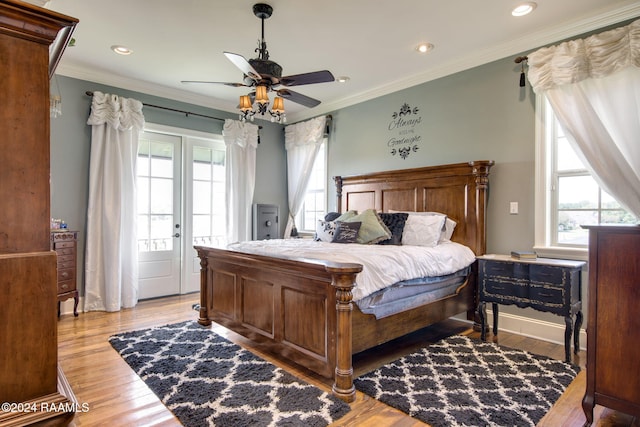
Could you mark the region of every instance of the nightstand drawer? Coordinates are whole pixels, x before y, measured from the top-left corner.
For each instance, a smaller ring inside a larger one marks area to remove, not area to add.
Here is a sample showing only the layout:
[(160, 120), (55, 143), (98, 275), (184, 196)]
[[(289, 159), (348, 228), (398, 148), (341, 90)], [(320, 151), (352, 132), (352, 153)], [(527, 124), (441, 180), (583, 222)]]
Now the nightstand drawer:
[(561, 315), (565, 314), (565, 294), (564, 290), (560, 288), (546, 287), (530, 286), (530, 304), (532, 308), (539, 310)]
[(494, 278), (485, 278), (482, 283), (482, 287), (481, 291), (482, 295), (493, 299), (502, 300), (509, 300), (515, 298), (523, 299), (528, 297), (528, 287), (526, 283), (521, 284), (514, 281), (502, 280)]
[(565, 282), (565, 269), (557, 267), (534, 265), (530, 265), (530, 281), (533, 283), (537, 283), (550, 285), (562, 288)]
[(508, 278), (517, 280), (520, 279), (527, 279), (529, 276), (529, 267), (527, 264), (523, 264), (506, 262), (487, 262), (483, 264), (483, 274), (488, 277)]

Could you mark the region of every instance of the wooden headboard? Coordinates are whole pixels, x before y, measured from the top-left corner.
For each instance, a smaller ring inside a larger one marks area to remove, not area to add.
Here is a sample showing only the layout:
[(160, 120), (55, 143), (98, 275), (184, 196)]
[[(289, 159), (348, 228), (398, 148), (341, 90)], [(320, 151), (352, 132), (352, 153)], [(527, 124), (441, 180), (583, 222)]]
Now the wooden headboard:
[(373, 208), (380, 212), (386, 212), (390, 210), (407, 211), (432, 211), (444, 213), (457, 223), (452, 239), (471, 248), (477, 256), (486, 252), (486, 210), (490, 167), (494, 165), (493, 161), (482, 160), (469, 162), (393, 171), (379, 172), (353, 176), (334, 176), (337, 196), (337, 208), (341, 213), (350, 210), (362, 210)]

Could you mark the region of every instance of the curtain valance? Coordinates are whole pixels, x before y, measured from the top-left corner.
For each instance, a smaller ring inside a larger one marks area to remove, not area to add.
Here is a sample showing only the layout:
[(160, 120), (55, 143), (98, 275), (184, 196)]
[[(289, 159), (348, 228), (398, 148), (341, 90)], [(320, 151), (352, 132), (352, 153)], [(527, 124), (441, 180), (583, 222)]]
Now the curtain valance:
[(91, 109), (91, 113), (86, 124), (95, 125), (107, 124), (113, 128), (121, 131), (135, 129), (140, 130), (144, 128), (145, 121), (142, 111), (143, 103), (137, 100), (129, 98), (124, 98), (117, 95), (110, 94), (106, 94), (96, 91), (93, 95)]
[(640, 67), (640, 19), (626, 26), (607, 31), (582, 39), (567, 41), (555, 46), (544, 47), (528, 55), (528, 78), (533, 88), (537, 92), (551, 89), (556, 86), (575, 83), (591, 78), (598, 78), (606, 76), (631, 66)]

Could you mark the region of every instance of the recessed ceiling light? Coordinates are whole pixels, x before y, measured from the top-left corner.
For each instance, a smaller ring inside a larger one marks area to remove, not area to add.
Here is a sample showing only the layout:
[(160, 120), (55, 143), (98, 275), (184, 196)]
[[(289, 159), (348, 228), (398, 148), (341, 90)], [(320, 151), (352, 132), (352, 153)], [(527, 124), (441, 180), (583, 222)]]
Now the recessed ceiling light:
[(341, 76), (337, 78), (336, 81), (340, 83), (345, 83), (350, 80), (350, 77), (346, 76)]
[(122, 55), (129, 55), (134, 52), (130, 49), (124, 46), (118, 45), (114, 45), (112, 46), (111, 47), (111, 51), (112, 50), (116, 53)]
[(427, 53), (431, 51), (434, 47), (434, 45), (430, 43), (425, 43), (427, 42), (419, 44), (416, 48), (416, 50), (421, 53)]
[(512, 15), (518, 17), (526, 15), (532, 12), (537, 6), (538, 5), (534, 2), (524, 2), (515, 7), (512, 11)]

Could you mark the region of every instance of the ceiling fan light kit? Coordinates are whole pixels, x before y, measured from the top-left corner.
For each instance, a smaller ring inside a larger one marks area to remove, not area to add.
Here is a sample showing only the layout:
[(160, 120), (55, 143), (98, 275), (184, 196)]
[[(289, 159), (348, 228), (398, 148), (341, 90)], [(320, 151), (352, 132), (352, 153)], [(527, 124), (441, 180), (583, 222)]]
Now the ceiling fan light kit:
[[(264, 21), (272, 15), (273, 9), (269, 4), (258, 3), (253, 6), (253, 14), (262, 21), (262, 36), (255, 51), (259, 57), (247, 60), (241, 55), (229, 52), (224, 52), (225, 56), (238, 68), (243, 72), (243, 83), (195, 81), (183, 81), (183, 83), (205, 83), (222, 84), (234, 87), (247, 87), (254, 88), (255, 92), (240, 96), (239, 109), (239, 117), (241, 121), (252, 120), (256, 114), (264, 115), (268, 112), (271, 116), (271, 122), (286, 122), (286, 116), (284, 106), (284, 99), (310, 108), (320, 105), (320, 101), (289, 89), (285, 88), (278, 89), (279, 85), (287, 87), (329, 82), (336, 80), (330, 71), (325, 70), (282, 77), (282, 67), (275, 62), (270, 60), (264, 35)], [(276, 93), (271, 109), (268, 109), (269, 101), (268, 94), (271, 90)]]

